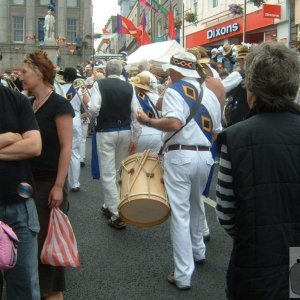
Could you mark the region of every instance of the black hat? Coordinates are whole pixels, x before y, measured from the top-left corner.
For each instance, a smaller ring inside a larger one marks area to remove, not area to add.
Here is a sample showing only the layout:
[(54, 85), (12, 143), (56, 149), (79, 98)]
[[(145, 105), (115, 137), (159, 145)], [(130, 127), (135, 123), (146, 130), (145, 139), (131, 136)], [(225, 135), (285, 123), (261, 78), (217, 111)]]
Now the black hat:
[(58, 74), (60, 75), (67, 76), (74, 80), (74, 79), (79, 78), (83, 78), (77, 71), (75, 68), (70, 67), (66, 67), (64, 71), (59, 71)]

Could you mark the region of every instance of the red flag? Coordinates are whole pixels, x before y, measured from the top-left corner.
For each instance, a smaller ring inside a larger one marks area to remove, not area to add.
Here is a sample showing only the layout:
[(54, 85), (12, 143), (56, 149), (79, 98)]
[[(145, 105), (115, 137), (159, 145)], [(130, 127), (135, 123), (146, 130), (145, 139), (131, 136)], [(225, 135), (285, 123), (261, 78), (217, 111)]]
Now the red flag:
[(144, 45), (152, 43), (151, 37), (148, 34), (146, 30), (143, 30), (142, 25), (138, 27), (138, 31), (140, 32), (136, 37), (136, 39), (139, 45)]
[(129, 34), (135, 36), (138, 34), (138, 31), (136, 27), (131, 20), (128, 19), (123, 16), (119, 15), (117, 17), (117, 29), (118, 33), (123, 34)]
[(173, 9), (170, 1), (170, 5), (168, 13), (168, 26), (169, 36), (171, 40), (174, 40), (176, 37), (176, 32), (174, 18)]

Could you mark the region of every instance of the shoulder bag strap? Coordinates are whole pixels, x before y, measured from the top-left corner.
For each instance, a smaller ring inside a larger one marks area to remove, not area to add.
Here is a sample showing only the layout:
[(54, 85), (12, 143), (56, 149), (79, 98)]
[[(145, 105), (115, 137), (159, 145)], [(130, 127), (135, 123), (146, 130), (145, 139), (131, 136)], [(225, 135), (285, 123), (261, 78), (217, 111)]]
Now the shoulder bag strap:
[(189, 115), (186, 121), (185, 125), (184, 125), (172, 134), (163, 144), (159, 151), (158, 155), (162, 155), (164, 148), (168, 141), (172, 138), (186, 126), (194, 116), (200, 107), (202, 101), (204, 90), (204, 89), (201, 85), (201, 91), (199, 97), (197, 97), (195, 104), (191, 110)]

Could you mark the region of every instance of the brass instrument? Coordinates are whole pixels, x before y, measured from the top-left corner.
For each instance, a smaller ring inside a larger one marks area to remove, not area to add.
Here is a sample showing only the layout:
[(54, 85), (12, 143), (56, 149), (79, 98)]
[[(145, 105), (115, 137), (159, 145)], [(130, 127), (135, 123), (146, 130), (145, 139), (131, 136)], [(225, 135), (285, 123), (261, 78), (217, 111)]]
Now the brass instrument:
[(7, 74), (3, 74), (2, 78), (3, 76), (3, 78), (6, 82), (9, 88), (18, 92), (20, 92), (20, 91), (14, 82)]
[(90, 99), (91, 95), (86, 85), (84, 80), (82, 78), (78, 78), (74, 80), (72, 84), (76, 91), (77, 96), (78, 96), (81, 101), (82, 106), (85, 112), (84, 114), (87, 116), (84, 116), (91, 120), (92, 122), (93, 118), (90, 112), (89, 111), (87, 106), (84, 101), (84, 96), (87, 95)]
[(81, 94), (82, 96), (86, 94), (88, 94), (90, 98), (90, 96), (91, 96), (89, 92), (83, 79), (79, 78), (78, 78), (74, 80), (72, 84), (76, 91), (78, 96), (79, 96), (80, 100), (82, 98), (79, 95), (79, 90), (81, 90)]

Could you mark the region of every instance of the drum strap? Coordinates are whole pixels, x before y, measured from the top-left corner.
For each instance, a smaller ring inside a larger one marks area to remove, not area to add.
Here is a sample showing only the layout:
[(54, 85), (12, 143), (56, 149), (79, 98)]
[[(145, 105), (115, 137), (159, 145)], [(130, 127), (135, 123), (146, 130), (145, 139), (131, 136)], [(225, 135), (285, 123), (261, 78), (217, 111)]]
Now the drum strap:
[(199, 96), (196, 99), (195, 104), (191, 110), (189, 115), (186, 120), (186, 123), (176, 131), (166, 140), (164, 142), (159, 151), (158, 155), (162, 155), (164, 150), (165, 146), (170, 139), (172, 138), (186, 126), (194, 116), (200, 107), (202, 101), (204, 90), (203, 86), (202, 88), (201, 86), (201, 91)]

